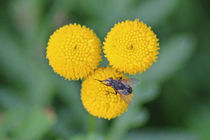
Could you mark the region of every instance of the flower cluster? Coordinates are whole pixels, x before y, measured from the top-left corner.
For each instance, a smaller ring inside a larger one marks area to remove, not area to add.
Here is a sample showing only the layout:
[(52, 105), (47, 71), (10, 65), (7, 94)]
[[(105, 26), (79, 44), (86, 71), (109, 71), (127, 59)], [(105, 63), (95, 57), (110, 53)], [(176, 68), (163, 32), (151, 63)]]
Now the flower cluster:
[[(91, 114), (100, 118), (109, 119), (115, 118), (127, 110), (128, 104), (123, 100), (119, 94), (115, 94), (115, 90), (111, 87), (105, 85), (100, 82), (111, 77), (114, 79), (121, 77), (126, 80), (127, 78), (124, 73), (135, 74), (139, 71), (141, 73), (151, 66), (153, 62), (155, 62), (157, 58), (159, 47), (158, 39), (150, 27), (137, 19), (133, 21), (129, 20), (116, 24), (107, 35), (103, 44), (104, 53), (109, 62), (111, 67), (107, 67), (99, 68), (98, 66), (101, 59), (101, 44), (99, 39), (93, 31), (86, 27), (78, 24), (72, 24), (64, 26), (59, 29), (52, 34), (49, 40), (47, 48), (47, 58), (54, 71), (65, 78), (65, 79), (74, 80), (85, 78), (82, 84), (81, 97), (82, 102), (86, 110)], [(133, 97), (133, 93), (127, 96)]]

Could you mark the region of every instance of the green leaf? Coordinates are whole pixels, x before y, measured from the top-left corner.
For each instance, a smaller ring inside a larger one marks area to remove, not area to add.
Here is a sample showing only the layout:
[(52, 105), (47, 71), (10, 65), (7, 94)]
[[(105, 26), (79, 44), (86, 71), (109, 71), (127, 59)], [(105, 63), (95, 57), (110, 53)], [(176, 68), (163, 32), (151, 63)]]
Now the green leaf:
[(193, 109), (186, 119), (185, 122), (187, 128), (198, 135), (199, 136), (204, 140), (206, 140), (210, 139), (210, 132), (209, 134), (210, 126), (210, 113), (209, 109), (210, 105), (209, 104), (207, 105), (201, 104), (203, 105), (198, 105), (195, 107)]
[(13, 40), (11, 35), (5, 31), (1, 31), (0, 36), (0, 58), (1, 72), (4, 73), (4, 76), (7, 80), (11, 81), (16, 82), (19, 84), (25, 85), (26, 86), (30, 84), (31, 77), (30, 72), (30, 70), (27, 64), (26, 63), (25, 54), (21, 47), (16, 44), (18, 43)]
[(118, 118), (115, 119), (112, 125), (110, 130), (108, 132), (107, 139), (110, 140), (119, 140), (123, 138), (125, 136), (129, 129), (143, 125), (143, 123), (145, 123), (148, 117), (148, 115), (147, 111), (142, 109), (139, 111), (138, 107), (132, 106), (128, 108), (128, 112), (125, 113)]
[(104, 140), (104, 139), (100, 134), (96, 133), (90, 133), (86, 135), (83, 135), (79, 134), (74, 136), (69, 139), (70, 140)]
[(10, 89), (4, 87), (0, 87), (0, 104), (3, 108), (7, 109), (16, 108), (24, 105), (22, 99), (16, 95), (16, 93)]
[(168, 41), (164, 43), (160, 43), (160, 55), (156, 63), (149, 69), (144, 73), (143, 74), (143, 79), (147, 80), (151, 82), (160, 82), (170, 77), (170, 75), (171, 75), (184, 65), (185, 62), (191, 57), (195, 47), (195, 39), (193, 36), (186, 34), (184, 35), (179, 35), (172, 38)]
[(50, 101), (53, 94), (53, 88), (54, 88), (53, 84), (54, 78), (47, 67), (49, 67), (47, 63), (43, 63), (46, 61), (43, 59), (36, 59), (32, 57), (31, 58), (32, 54), (29, 56), (27, 55), (27, 51), (21, 48), (21, 46), (14, 40), (12, 40), (13, 36), (8, 33), (5, 32), (7, 31), (4, 31), (0, 33), (0, 46), (4, 46), (5, 47), (0, 47), (0, 62), (2, 73), (3, 73), (6, 80), (11, 81), (17, 85), (17, 87), (21, 87), (19, 92), (22, 92), (22, 94), (27, 100), (30, 104), (34, 104), (39, 105), (48, 104)]
[(26, 108), (21, 107), (23, 108), (19, 108), (8, 110), (9, 111), (5, 112), (3, 122), (1, 126), (0, 127), (0, 133), (4, 133), (9, 137), (13, 139), (22, 140), (36, 140), (41, 138), (45, 135), (47, 131), (49, 131), (52, 126), (53, 125), (55, 120), (54, 117), (51, 116), (54, 114), (49, 114), (46, 112), (41, 108), (31, 107), (28, 108), (24, 107)]
[(72, 119), (73, 122), (76, 122), (82, 126), (84, 126), (88, 127), (88, 118), (89, 114), (84, 108), (82, 104), (80, 94), (81, 82), (77, 81), (73, 81), (65, 80), (61, 78), (57, 82), (57, 84), (59, 87), (60, 92), (59, 95), (64, 103), (67, 104), (71, 111), (73, 116)]
[(179, 131), (161, 130), (144, 130), (146, 131), (141, 131), (133, 132), (129, 133), (128, 136), (125, 137), (125, 140), (129, 139), (134, 140), (199, 140), (197, 136), (193, 134), (188, 132)]
[(135, 5), (129, 13), (128, 11), (128, 16), (133, 18), (137, 18), (137, 17), (141, 20), (142, 20), (146, 23), (150, 24), (154, 24), (153, 25), (161, 22), (167, 17), (171, 14), (172, 14), (172, 11), (176, 8), (176, 4), (177, 6), (179, 0), (146, 0), (148, 1), (144, 1), (137, 5), (135, 8)]
[(159, 94), (159, 86), (157, 84), (145, 83), (143, 80), (142, 82), (139, 86), (135, 87), (134, 88), (134, 96), (133, 100), (134, 104), (140, 104), (138, 103), (143, 104), (149, 102), (155, 99)]
[[(25, 95), (27, 99), (27, 100), (30, 104), (39, 105), (49, 105), (52, 100), (55, 93), (56, 88), (55, 81), (58, 79), (54, 77), (58, 76), (54, 73), (50, 73), (50, 70), (43, 66), (43, 64), (37, 65), (36, 66), (36, 61), (31, 60), (31, 62), (35, 62), (30, 66), (31, 70), (31, 72), (30, 73), (33, 78), (31, 79), (31, 83), (27, 88), (27, 92)], [(47, 64), (46, 65), (47, 67), (51, 67)]]
[[(36, 37), (34, 33), (39, 29), (39, 23), (42, 17), (41, 16), (43, 13), (44, 9), (45, 1), (33, 0), (28, 1), (26, 0), (15, 0), (14, 2), (10, 3), (10, 7), (9, 5), (11, 17), (13, 20), (13, 26), (17, 28), (15, 29), (18, 29), (20, 34), (23, 35), (25, 43), (26, 42), (33, 42)], [(34, 46), (32, 45), (28, 46), (26, 47), (29, 47)]]

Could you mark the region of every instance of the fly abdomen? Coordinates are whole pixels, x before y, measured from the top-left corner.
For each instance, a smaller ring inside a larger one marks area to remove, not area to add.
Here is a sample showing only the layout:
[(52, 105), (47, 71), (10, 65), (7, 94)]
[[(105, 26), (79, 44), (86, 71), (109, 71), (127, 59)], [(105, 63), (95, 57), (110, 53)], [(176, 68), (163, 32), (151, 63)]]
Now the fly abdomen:
[(125, 95), (130, 95), (132, 92), (132, 88), (123, 88), (125, 89), (121, 90), (121, 93)]

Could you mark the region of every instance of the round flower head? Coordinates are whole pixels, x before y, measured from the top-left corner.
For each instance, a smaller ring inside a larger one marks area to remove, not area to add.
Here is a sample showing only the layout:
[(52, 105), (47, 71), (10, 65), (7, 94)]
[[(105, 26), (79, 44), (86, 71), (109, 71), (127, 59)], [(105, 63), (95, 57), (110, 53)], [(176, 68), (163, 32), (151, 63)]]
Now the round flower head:
[(55, 72), (62, 76), (66, 79), (80, 79), (87, 76), (90, 73), (94, 71), (97, 67), (101, 59), (100, 52), (101, 54), (101, 47), (100, 49), (101, 44), (99, 39), (93, 31), (83, 26), (75, 24), (69, 24), (71, 25), (66, 25), (62, 27), (53, 33), (50, 38), (48, 43), (47, 50), (47, 56), (45, 56), (49, 59), (49, 63), (52, 67)]
[[(90, 75), (84, 80), (82, 84), (81, 95), (81, 99), (86, 110), (91, 114), (97, 117), (106, 119), (110, 119), (114, 118), (118, 116), (127, 110), (127, 108), (128, 104), (121, 98), (119, 94), (115, 94), (115, 92), (113, 88), (109, 86), (107, 86), (97, 80), (105, 80), (111, 77), (114, 79), (117, 79), (121, 77), (126, 80), (126, 76), (112, 68), (108, 67), (105, 68), (100, 68)], [(127, 96), (133, 96), (133, 94), (131, 94)]]
[(155, 62), (157, 57), (159, 48), (158, 47), (159, 45), (158, 40), (156, 36), (150, 27), (136, 19), (135, 21), (131, 21), (127, 20), (127, 21), (116, 24), (107, 35), (107, 36), (104, 43), (104, 51), (105, 55), (109, 61), (111, 66), (113, 67), (120, 71), (124, 71), (126, 73), (132, 74), (136, 74), (137, 72), (141, 72), (140, 73), (144, 71), (151, 66), (153, 62)]

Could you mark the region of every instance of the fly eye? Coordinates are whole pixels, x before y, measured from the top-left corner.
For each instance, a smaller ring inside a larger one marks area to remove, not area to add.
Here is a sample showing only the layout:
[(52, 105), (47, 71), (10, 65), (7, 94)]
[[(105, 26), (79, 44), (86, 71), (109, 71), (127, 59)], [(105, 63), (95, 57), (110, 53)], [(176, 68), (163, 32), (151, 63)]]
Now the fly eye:
[(107, 83), (110, 83), (110, 80), (108, 79), (104, 81)]
[(104, 81), (107, 86), (110, 86), (111, 85), (111, 81), (107, 79), (107, 80)]
[(105, 81), (106, 85), (109, 85), (110, 83), (111, 82)]
[(106, 83), (107, 86), (111, 86), (111, 83), (109, 82)]

